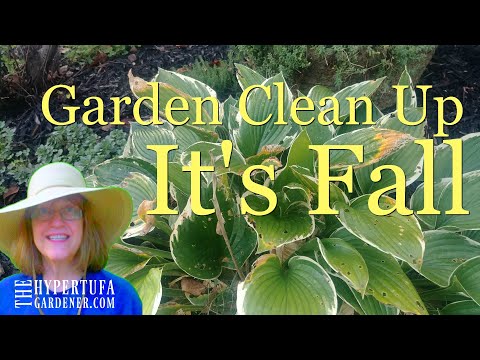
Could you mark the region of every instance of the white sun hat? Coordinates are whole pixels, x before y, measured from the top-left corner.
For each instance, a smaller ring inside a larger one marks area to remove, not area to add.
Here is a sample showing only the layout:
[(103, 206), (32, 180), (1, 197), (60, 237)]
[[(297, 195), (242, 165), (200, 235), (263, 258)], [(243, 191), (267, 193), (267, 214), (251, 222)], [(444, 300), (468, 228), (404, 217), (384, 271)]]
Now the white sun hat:
[(67, 163), (58, 162), (46, 165), (37, 170), (31, 177), (28, 187), (26, 199), (0, 209), (0, 250), (9, 256), (12, 244), (18, 240), (20, 229), (20, 224), (25, 215), (25, 210), (34, 206), (73, 194), (81, 194), (88, 202), (91, 208), (92, 216), (96, 223), (102, 239), (110, 246), (120, 238), (130, 223), (133, 209), (132, 199), (128, 191), (116, 186), (97, 188), (91, 188), (87, 187), (85, 180), (79, 170)]

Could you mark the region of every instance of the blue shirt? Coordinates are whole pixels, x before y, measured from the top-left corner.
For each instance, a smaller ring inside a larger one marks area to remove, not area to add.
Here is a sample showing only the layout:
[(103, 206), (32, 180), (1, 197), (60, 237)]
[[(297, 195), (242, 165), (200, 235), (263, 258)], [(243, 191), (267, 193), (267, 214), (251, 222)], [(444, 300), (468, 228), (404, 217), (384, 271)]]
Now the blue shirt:
[(69, 289), (62, 291), (62, 284), (58, 281), (44, 281), (42, 275), (37, 276), (35, 283), (31, 277), (23, 274), (15, 274), (0, 281), (0, 315), (39, 315), (39, 306), (46, 315), (76, 315), (82, 303), (81, 315), (142, 315), (142, 304), (139, 296), (134, 287), (127, 280), (105, 270), (95, 272), (88, 272), (85, 280), (73, 282)]

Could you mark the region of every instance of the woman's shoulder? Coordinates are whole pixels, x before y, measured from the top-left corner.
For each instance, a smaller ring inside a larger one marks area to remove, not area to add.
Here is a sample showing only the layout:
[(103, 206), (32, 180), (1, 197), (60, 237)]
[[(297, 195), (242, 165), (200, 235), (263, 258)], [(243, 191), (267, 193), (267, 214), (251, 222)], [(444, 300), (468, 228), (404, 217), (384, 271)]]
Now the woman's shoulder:
[(18, 273), (9, 276), (5, 278), (0, 281), (0, 289), (2, 288), (9, 287), (17, 285), (17, 286), (29, 284), (31, 286), (32, 277), (24, 274), (22, 273)]
[(116, 298), (121, 299), (121, 311), (130, 314), (137, 314), (141, 315), (142, 311), (142, 302), (135, 288), (128, 280), (110, 272), (104, 269), (100, 270), (101, 271), (87, 273), (87, 280), (93, 280), (98, 283), (103, 281), (107, 292), (115, 296)]

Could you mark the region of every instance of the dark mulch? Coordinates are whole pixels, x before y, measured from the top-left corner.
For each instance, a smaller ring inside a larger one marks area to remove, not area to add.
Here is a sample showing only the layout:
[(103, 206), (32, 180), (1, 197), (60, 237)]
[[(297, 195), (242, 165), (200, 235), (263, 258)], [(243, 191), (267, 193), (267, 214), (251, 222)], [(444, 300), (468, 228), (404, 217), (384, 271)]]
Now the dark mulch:
[[(57, 79), (57, 83), (76, 84), (76, 100), (68, 99), (64, 96), (55, 96), (51, 102), (52, 116), (60, 119), (64, 114), (63, 106), (73, 105), (80, 106), (85, 98), (93, 95), (98, 96), (104, 101), (106, 111), (105, 119), (114, 119), (110, 98), (116, 96), (133, 96), (129, 87), (127, 73), (131, 68), (134, 75), (149, 80), (156, 74), (158, 68), (175, 69), (194, 63), (200, 55), (207, 61), (226, 58), (228, 45), (188, 45), (184, 46), (168, 45), (141, 46), (133, 56), (117, 58), (95, 66), (78, 67), (72, 66), (68, 69), (73, 73), (68, 77)], [(469, 133), (480, 132), (480, 46), (474, 45), (469, 46), (441, 45), (437, 50), (430, 63), (417, 84), (433, 85), (433, 89), (429, 90), (427, 100), (428, 136), (432, 137), (437, 129), (437, 104), (432, 98), (453, 96), (458, 98), (463, 104), (464, 112), (462, 120), (455, 126), (447, 128), (450, 138), (457, 138)], [(0, 119), (17, 128), (15, 142), (31, 147), (32, 152), (40, 144), (45, 142), (46, 137), (53, 130), (53, 125), (46, 121), (41, 110), (41, 99), (38, 99), (33, 106), (28, 107), (23, 104), (14, 104), (5, 111), (0, 112)], [(0, 279), (11, 274), (15, 269), (5, 256), (0, 253)], [(123, 105), (121, 109), (121, 120), (133, 120), (132, 107)], [(453, 103), (446, 103), (445, 117), (449, 121), (455, 117)], [(16, 202), (24, 195), (24, 188), (17, 196)], [(101, 135), (106, 132), (97, 131)]]
[[(459, 123), (453, 126), (447, 127), (446, 132), (450, 138), (458, 138), (467, 134), (480, 131), (480, 45), (444, 45), (438, 47), (430, 63), (419, 80), (418, 85), (433, 85), (432, 89), (428, 90), (427, 105), (427, 112), (428, 126), (427, 131), (430, 138), (436, 133), (438, 116), (437, 103), (433, 98), (436, 97), (441, 97), (445, 98), (451, 96), (458, 98), (462, 104), (463, 108), (463, 116)], [(445, 102), (445, 120), (451, 122), (455, 117), (455, 107), (452, 101)]]

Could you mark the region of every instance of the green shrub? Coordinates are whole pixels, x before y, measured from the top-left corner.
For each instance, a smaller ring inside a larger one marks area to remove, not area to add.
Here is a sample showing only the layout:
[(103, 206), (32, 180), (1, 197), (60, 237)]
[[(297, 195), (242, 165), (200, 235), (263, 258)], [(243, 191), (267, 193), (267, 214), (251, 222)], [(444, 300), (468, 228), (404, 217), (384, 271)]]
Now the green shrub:
[(269, 76), (282, 71), (288, 83), (293, 89), (307, 93), (310, 88), (316, 85), (322, 85), (331, 89), (335, 92), (346, 86), (370, 79), (376, 79), (386, 76), (387, 80), (382, 83), (380, 89), (375, 93), (373, 99), (381, 110), (394, 105), (395, 95), (391, 87), (393, 79), (398, 79), (407, 65), (413, 82), (417, 83), (435, 50), (436, 46), (428, 45), (246, 45), (234, 47), (234, 51), (245, 59), (246, 63), (254, 69)]
[(207, 62), (201, 57), (195, 61), (195, 62), (191, 67), (187, 67), (183, 75), (193, 78), (200, 81), (214, 89), (217, 93), (217, 96), (220, 101), (226, 100), (230, 95), (234, 97), (239, 96), (241, 90), (235, 77), (235, 68), (234, 63), (235, 61), (233, 53), (230, 51), (226, 60), (218, 60), (218, 62)]
[(48, 137), (45, 144), (39, 145), (34, 154), (28, 149), (18, 149), (19, 145), (14, 143), (15, 128), (9, 128), (5, 122), (0, 121), (0, 194), (4, 193), (9, 185), (14, 183), (20, 186), (25, 186), (33, 172), (39, 167), (52, 162), (63, 161), (74, 165), (86, 176), (90, 175), (93, 166), (98, 163), (121, 154), (125, 145), (127, 136), (122, 130), (117, 129), (111, 130), (109, 134), (103, 138), (95, 134), (91, 128), (81, 124), (55, 127), (53, 132)]
[(292, 83), (295, 75), (302, 72), (305, 69), (309, 67), (310, 63), (308, 56), (308, 45), (238, 45), (234, 47), (234, 52), (245, 59), (246, 63), (258, 72), (264, 74), (268, 77), (272, 76), (277, 73), (282, 72), (288, 83)]
[(37, 164), (42, 165), (58, 161), (63, 161), (72, 164), (76, 167), (87, 177), (91, 169), (94, 165), (107, 159), (120, 155), (126, 142), (126, 134), (122, 131), (118, 129), (111, 130), (109, 134), (103, 139), (93, 132), (91, 128), (82, 124), (74, 124), (67, 126), (57, 126), (48, 138), (46, 144), (39, 146), (36, 151)]

